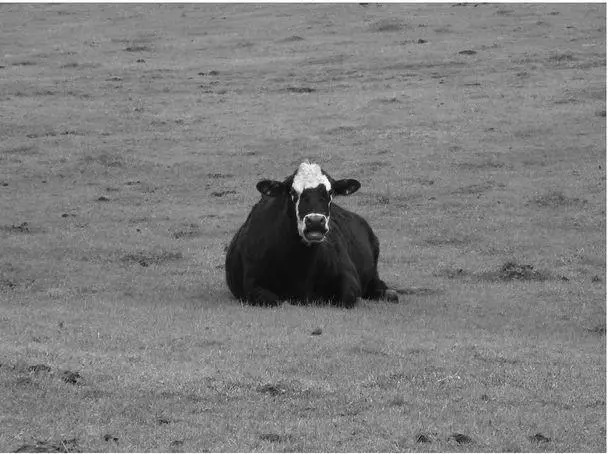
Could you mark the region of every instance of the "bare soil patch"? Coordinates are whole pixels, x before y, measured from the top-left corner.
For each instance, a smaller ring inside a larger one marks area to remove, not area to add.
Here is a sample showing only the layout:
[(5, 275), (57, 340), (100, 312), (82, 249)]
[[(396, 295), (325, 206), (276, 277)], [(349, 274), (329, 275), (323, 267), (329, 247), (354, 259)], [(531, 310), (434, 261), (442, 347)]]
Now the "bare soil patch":
[(169, 262), (173, 262), (182, 259), (183, 257), (182, 253), (169, 251), (140, 251), (127, 254), (121, 257), (120, 261), (129, 264), (137, 264), (143, 267), (147, 267), (153, 265), (161, 265)]

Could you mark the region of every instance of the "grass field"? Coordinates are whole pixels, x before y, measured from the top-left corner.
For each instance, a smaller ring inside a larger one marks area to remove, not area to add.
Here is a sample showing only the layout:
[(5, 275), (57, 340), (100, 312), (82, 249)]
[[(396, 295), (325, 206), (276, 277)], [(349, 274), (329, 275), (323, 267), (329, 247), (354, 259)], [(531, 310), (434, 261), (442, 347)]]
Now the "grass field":
[[(126, 5), (0, 4), (0, 395), (0, 451), (396, 451), (606, 451), (606, 262), (605, 239), (606, 211), (606, 4), (460, 4)], [(224, 249), (259, 196), (254, 186), (261, 178), (282, 179), (305, 157), (318, 162), (335, 178), (359, 178), (362, 190), (337, 202), (367, 217), (381, 241), (380, 275), (391, 285), (409, 290), (398, 304), (361, 301), (351, 311), (323, 305), (262, 308), (244, 306), (232, 298), (224, 282)]]

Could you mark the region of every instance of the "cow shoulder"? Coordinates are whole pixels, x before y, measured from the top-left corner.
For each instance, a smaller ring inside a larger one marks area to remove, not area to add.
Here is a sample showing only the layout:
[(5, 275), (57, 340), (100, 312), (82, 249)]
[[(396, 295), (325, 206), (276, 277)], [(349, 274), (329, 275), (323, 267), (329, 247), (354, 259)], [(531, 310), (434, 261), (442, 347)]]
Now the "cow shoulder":
[(285, 232), (287, 229), (285, 216), (275, 198), (263, 196), (253, 207), (240, 231), (242, 252), (247, 259), (258, 262), (272, 260), (282, 253)]
[(365, 218), (358, 214), (350, 211), (339, 206), (332, 204), (332, 211), (331, 218), (333, 222), (333, 227), (341, 238), (343, 244), (353, 261), (360, 263), (368, 262), (370, 257), (375, 258), (379, 249), (379, 242), (371, 227)]
[(371, 228), (366, 220), (360, 215), (344, 208), (338, 205), (331, 203), (331, 220), (335, 219), (335, 223), (342, 232), (350, 233), (356, 235), (368, 232)]

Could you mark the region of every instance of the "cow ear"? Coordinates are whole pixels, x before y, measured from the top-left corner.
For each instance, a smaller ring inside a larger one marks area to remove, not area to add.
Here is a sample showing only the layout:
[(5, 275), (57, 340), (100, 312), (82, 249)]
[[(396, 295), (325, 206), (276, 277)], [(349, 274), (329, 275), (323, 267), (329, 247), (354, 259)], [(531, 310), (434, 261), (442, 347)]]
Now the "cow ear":
[(285, 186), (282, 182), (271, 180), (262, 180), (257, 183), (256, 187), (258, 191), (262, 194), (267, 195), (265, 196), (275, 197), (281, 194), (286, 191)]
[(343, 179), (334, 181), (332, 188), (333, 193), (337, 195), (344, 195), (346, 196), (352, 194), (358, 190), (361, 186), (360, 182), (354, 179)]

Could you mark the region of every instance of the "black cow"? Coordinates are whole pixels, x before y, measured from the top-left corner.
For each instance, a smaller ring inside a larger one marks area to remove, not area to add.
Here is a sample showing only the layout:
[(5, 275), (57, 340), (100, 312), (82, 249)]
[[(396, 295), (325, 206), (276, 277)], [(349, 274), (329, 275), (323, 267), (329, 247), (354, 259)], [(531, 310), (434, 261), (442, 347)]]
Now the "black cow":
[(254, 206), (245, 222), (234, 236), (227, 250), (226, 263), (226, 278), (229, 289), (236, 298), (258, 305), (276, 305), (285, 300), (298, 302), (317, 301), (330, 301), (345, 307), (353, 307), (359, 297), (398, 301), (397, 292), (388, 288), (378, 275), (379, 241), (366, 221), (360, 216), (331, 202), (334, 196), (352, 194), (360, 188), (360, 183), (353, 179), (334, 180), (316, 164), (305, 161), (285, 181), (262, 180), (256, 186), (263, 198)]

